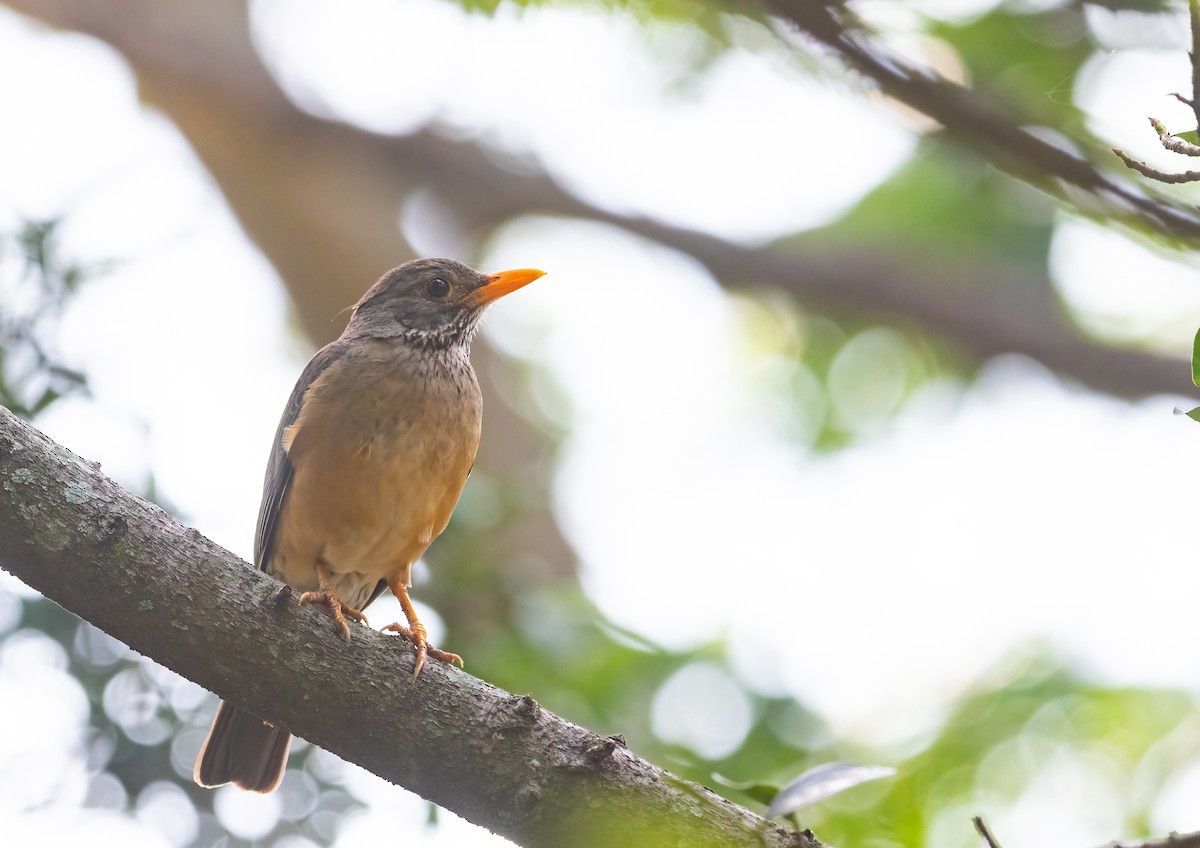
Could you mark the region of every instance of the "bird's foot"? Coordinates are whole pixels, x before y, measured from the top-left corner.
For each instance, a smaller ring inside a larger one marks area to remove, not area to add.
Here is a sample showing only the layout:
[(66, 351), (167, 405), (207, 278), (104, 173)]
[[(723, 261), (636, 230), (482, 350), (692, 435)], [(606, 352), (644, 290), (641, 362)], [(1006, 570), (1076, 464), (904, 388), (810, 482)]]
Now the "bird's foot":
[(415, 681), (421, 672), (427, 655), (447, 664), (455, 664), (463, 668), (463, 660), (459, 655), (437, 649), (428, 643), (426, 628), (417, 620), (410, 626), (397, 622), (386, 626), (381, 630), (399, 633), (409, 640), (417, 650), (417, 655), (412, 679)]
[(327, 584), (317, 591), (304, 592), (299, 599), (299, 604), (312, 603), (320, 603), (329, 607), (335, 621), (336, 627), (346, 641), (350, 641), (350, 633), (346, 619), (350, 618), (364, 624), (368, 623), (365, 615), (361, 611), (342, 602), (334, 589)]

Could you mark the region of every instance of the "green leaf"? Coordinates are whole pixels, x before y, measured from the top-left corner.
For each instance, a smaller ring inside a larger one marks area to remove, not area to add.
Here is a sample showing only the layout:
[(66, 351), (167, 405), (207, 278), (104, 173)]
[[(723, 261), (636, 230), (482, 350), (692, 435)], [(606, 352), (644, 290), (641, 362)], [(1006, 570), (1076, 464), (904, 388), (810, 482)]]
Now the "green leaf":
[(1200, 386), (1200, 330), (1198, 330), (1194, 339), (1191, 365), (1192, 369), (1192, 378), (1195, 385)]
[(861, 765), (839, 762), (829, 762), (811, 768), (786, 785), (773, 800), (764, 815), (769, 819), (792, 814), (805, 807), (866, 782), (895, 775), (896, 769), (887, 766)]
[(1192, 144), (1200, 144), (1200, 131), (1196, 130), (1193, 130), (1174, 134), (1175, 137)]
[(1185, 415), (1193, 420), (1200, 422), (1200, 407), (1197, 407), (1185, 413)]

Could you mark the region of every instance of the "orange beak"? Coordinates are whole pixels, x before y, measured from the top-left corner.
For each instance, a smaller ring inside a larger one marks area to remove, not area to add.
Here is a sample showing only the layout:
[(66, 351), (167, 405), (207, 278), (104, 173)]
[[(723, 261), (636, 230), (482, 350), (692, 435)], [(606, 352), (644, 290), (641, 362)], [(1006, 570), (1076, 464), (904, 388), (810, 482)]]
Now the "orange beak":
[(515, 269), (489, 275), (485, 284), (471, 293), (470, 299), (480, 306), (486, 305), (524, 286), (545, 275), (546, 272), (535, 269)]

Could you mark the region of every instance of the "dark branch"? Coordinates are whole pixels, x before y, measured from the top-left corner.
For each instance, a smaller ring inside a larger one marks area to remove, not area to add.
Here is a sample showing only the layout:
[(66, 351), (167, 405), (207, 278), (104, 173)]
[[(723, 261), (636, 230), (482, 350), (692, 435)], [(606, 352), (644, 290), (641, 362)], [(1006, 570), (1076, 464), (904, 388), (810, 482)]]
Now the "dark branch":
[(323, 610), (298, 606), (295, 594), (284, 584), (258, 572), (159, 509), (127, 493), (100, 472), (0, 407), (0, 564), (30, 586), (144, 654), (239, 705), (520, 844), (530, 846), (679, 845), (814, 848), (820, 843), (779, 828), (701, 787), (682, 780), (540, 707), (531, 696), (515, 696), (440, 663), (430, 664), (415, 683), (410, 683), (413, 652), (408, 642), (356, 626), (349, 645), (335, 635)]
[(1192, 84), (1192, 95), (1190, 99), (1180, 97), (1178, 98), (1192, 108), (1198, 129), (1200, 129), (1200, 0), (1188, 0), (1190, 30), (1192, 46), (1189, 56), (1192, 70), (1191, 80)]
[(1200, 848), (1200, 831), (1184, 834), (1172, 833), (1166, 837), (1134, 842), (1112, 842), (1105, 848)]
[(1147, 177), (1163, 183), (1172, 184), (1179, 184), (1200, 181), (1200, 171), (1190, 171), (1175, 173), (1161, 171), (1150, 166), (1139, 160), (1134, 159), (1120, 149), (1113, 148), (1113, 153), (1128, 167)]
[(1165, 198), (1146, 195), (1138, 189), (1115, 181), (1087, 160), (1042, 140), (967, 88), (891, 53), (840, 2), (803, 0), (764, 0), (768, 9), (834, 51), (850, 66), (876, 83), (886, 93), (940, 122), (962, 144), (1018, 177), (1033, 183), (1071, 205), (1079, 206), (1066, 189), (1071, 186), (1091, 194), (1098, 206), (1085, 211), (1097, 217), (1159, 232), (1169, 237), (1200, 244), (1200, 215), (1194, 207), (1180, 206)]
[[(1200, 831), (1186, 834), (1171, 833), (1167, 837), (1133, 842), (1111, 842), (1104, 848), (1200, 848)], [(976, 816), (971, 819), (974, 827), (988, 848), (1002, 848), (981, 816)]]
[(993, 835), (987, 825), (982, 816), (976, 816), (971, 819), (977, 832), (981, 837), (989, 848), (1001, 848), (998, 842)]

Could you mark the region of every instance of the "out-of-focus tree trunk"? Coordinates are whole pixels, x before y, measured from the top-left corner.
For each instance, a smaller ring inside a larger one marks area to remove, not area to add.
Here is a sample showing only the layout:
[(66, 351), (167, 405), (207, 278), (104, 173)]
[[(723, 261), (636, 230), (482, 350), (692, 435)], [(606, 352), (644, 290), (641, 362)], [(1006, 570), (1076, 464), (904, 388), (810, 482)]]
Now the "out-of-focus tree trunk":
[[(1067, 377), (1104, 391), (1130, 396), (1191, 390), (1178, 361), (1085, 339), (1062, 315), (1047, 277), (995, 260), (968, 267), (950, 267), (863, 244), (852, 248), (802, 252), (778, 246), (747, 248), (705, 234), (601, 210), (571, 195), (544, 174), (507, 171), (475, 144), (448, 140), (429, 130), (391, 138), (308, 115), (290, 102), (265, 69), (250, 41), (244, 0), (188, 0), (163, 6), (143, 0), (5, 0), (7, 5), (56, 26), (88, 33), (108, 42), (129, 59), (146, 99), (177, 123), (222, 188), (245, 229), (275, 265), (292, 294), (304, 326), (315, 342), (325, 341), (339, 329), (331, 319), (385, 269), (413, 256), (395, 222), (402, 206), (415, 190), (430, 191), (474, 244), (496, 228), (521, 213), (571, 216), (613, 224), (697, 258), (727, 287), (781, 289), (817, 310), (896, 321), (945, 339), (976, 360), (1007, 352), (1025, 353)], [(833, 11), (780, 2), (772, 7), (858, 64), (893, 95), (930, 111), (975, 152), (1044, 187), (1065, 181), (1096, 194), (1097, 204), (1111, 199), (1118, 186), (1090, 165), (1036, 140), (1012, 120), (971, 100), (971, 92), (908, 70), (892, 81), (887, 60), (871, 61), (871, 45)], [(1150, 219), (1156, 214), (1171, 235), (1187, 238), (1196, 216), (1149, 200), (1137, 207)], [(979, 118), (990, 138), (1014, 138), (1013, 146), (979, 144), (971, 133)], [(493, 444), (518, 424), (491, 417)]]
[[(245, 230), (278, 270), (308, 336), (319, 346), (336, 336), (347, 319), (344, 311), (387, 269), (415, 257), (397, 224), (407, 194), (427, 186), (424, 176), (432, 173), (438, 194), (453, 194), (457, 208), (485, 209), (490, 224), (518, 211), (518, 205), (460, 170), (455, 158), (474, 149), (449, 143), (429, 132), (404, 139), (406, 150), (393, 147), (394, 140), (312, 117), (296, 108), (273, 81), (251, 46), (245, 3), (221, 0), (164, 6), (139, 0), (105, 1), (97, 4), (53, 3), (20, 7), (54, 24), (91, 33), (118, 48), (134, 66), (143, 99), (170, 116), (214, 177)], [(515, 591), (523, 584), (572, 578), (575, 557), (559, 531), (542, 488), (550, 485), (546, 443), (487, 380), (501, 371), (496, 354), (482, 339), (475, 347), (475, 359), (489, 401), (477, 472), (506, 480), (518, 471), (530, 491), (515, 522), (493, 540), (491, 555)], [(436, 592), (439, 609), (455, 624), (493, 620), (504, 613), (480, 611), (456, 614), (454, 593)]]

